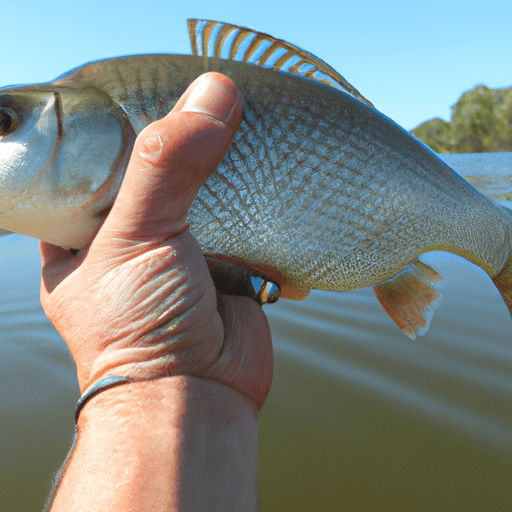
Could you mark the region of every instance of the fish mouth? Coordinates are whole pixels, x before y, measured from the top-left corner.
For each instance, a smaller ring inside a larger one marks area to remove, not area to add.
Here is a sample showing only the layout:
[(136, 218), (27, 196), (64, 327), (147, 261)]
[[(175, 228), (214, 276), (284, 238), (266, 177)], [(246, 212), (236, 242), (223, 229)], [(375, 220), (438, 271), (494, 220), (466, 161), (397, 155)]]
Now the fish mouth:
[(54, 98), (54, 106), (57, 123), (57, 135), (56, 148), (60, 146), (63, 140), (63, 116), (64, 116), (62, 104), (62, 98), (60, 93), (56, 91), (53, 92)]

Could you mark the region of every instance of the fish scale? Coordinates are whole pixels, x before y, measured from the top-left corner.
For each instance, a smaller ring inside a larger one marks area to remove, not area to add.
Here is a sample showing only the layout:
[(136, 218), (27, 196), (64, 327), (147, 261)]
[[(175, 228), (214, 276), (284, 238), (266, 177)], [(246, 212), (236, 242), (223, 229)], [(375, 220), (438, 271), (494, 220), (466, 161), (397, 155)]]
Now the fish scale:
[[(304, 159), (310, 177), (316, 168), (322, 167), (321, 183), (311, 189), (323, 190), (321, 222), (316, 225), (313, 221), (317, 209), (310, 208), (310, 187), (304, 195), (300, 213), (294, 208), (282, 208), (281, 201), (268, 213), (259, 212), (260, 221), (271, 213), (282, 210), (289, 212), (297, 219), (301, 219), (299, 225), (288, 213), (280, 218), (279, 222), (287, 236), (277, 239), (268, 237), (267, 229), (263, 238), (252, 232), (242, 240), (238, 239), (229, 242), (213, 233), (207, 238), (212, 242), (202, 244), (206, 252), (222, 253), (270, 265), (283, 272), (287, 262), (277, 265), (271, 254), (283, 254), (282, 245), (295, 243), (298, 238), (315, 240), (317, 232), (322, 232), (326, 246), (338, 239), (353, 238), (353, 244), (337, 252), (337, 261), (329, 261), (324, 265), (331, 270), (323, 282), (318, 283), (318, 274), (312, 270), (326, 256), (316, 245), (301, 252), (309, 252), (309, 256), (301, 259), (301, 267), (297, 275), (292, 275), (293, 269), (285, 268), (290, 281), (317, 288), (334, 289), (349, 289), (369, 284), (363, 281), (384, 280), (397, 272), (405, 259), (412, 260), (421, 250), (412, 243), (417, 239), (431, 246), (449, 246), (459, 244), (457, 237), (438, 232), (434, 229), (425, 230), (418, 236), (418, 223), (428, 224), (428, 208), (414, 205), (419, 218), (412, 220), (408, 209), (411, 203), (417, 203), (418, 181), (426, 188), (429, 184), (439, 189), (440, 183), (433, 183), (431, 167), (427, 172), (417, 166), (403, 165), (406, 169), (411, 166), (414, 182), (408, 182), (401, 174), (399, 188), (388, 183), (395, 173), (374, 166), (360, 167), (361, 150), (357, 155), (352, 146), (365, 147), (364, 158), (378, 162), (389, 150), (389, 146), (376, 141), (375, 133), (370, 132), (372, 139), (368, 141), (368, 131), (357, 130), (349, 131), (339, 127), (339, 119), (348, 113), (346, 108), (339, 115), (333, 114), (334, 123), (328, 124), (324, 116), (322, 134), (327, 142), (324, 147), (333, 148), (338, 143), (337, 152), (331, 151), (330, 162), (319, 161), (319, 156), (306, 141), (303, 147), (282, 151), (281, 165), (269, 170), (276, 180), (286, 181), (289, 174), (305, 175), (295, 167), (295, 163)], [(248, 99), (256, 95), (258, 99), (256, 111), (252, 118), (261, 120), (259, 126), (250, 126), (248, 132), (253, 134), (254, 142), (249, 139), (248, 145), (252, 147), (284, 137), (286, 142), (286, 133), (302, 131), (295, 126), (290, 126), (282, 112), (275, 104), (265, 105), (265, 98), (276, 98), (268, 88), (260, 87), (264, 92), (259, 93), (239, 85), (246, 102), (246, 109), (252, 110)], [(387, 250), (398, 264), (378, 270), (370, 253), (354, 255), (355, 246), (374, 245), (376, 250), (385, 251), (384, 239), (390, 239), (393, 245)], [(307, 92), (289, 88), (287, 97), (281, 94), (276, 105), (287, 110), (297, 110), (297, 105), (290, 106), (291, 98), (299, 97), (298, 104), (306, 97), (310, 97)], [(267, 168), (267, 163), (248, 156), (246, 174), (256, 176)], [(336, 211), (334, 217), (343, 218), (343, 226), (338, 222), (329, 230), (325, 225), (325, 211)], [(363, 209), (364, 204), (371, 204), (375, 196), (387, 198), (386, 209)], [(229, 200), (217, 195), (215, 210), (230, 215)], [(342, 138), (333, 139), (330, 135), (341, 131), (351, 133), (348, 146), (343, 147)], [(190, 220), (192, 226), (201, 225), (201, 213), (192, 206)], [(358, 265), (366, 261), (365, 271), (371, 267), (371, 274), (363, 272), (354, 273), (351, 261), (356, 260)], [(361, 195), (362, 184), (371, 182), (376, 191), (366, 197)], [(241, 253), (238, 245), (245, 245), (249, 238), (257, 250)], [(258, 137), (267, 126), (272, 126), (273, 136)], [(415, 226), (414, 234), (399, 220), (403, 217)], [(311, 105), (303, 119), (315, 118), (316, 113)], [(235, 146), (243, 144), (240, 140), (245, 132), (242, 128), (234, 142)], [(218, 171), (229, 179), (229, 170), (221, 165)], [(307, 142), (311, 129), (307, 124), (303, 124)], [(210, 63), (210, 69), (224, 70), (221, 62), (218, 67)], [(494, 204), (487, 210), (497, 218)], [(201, 243), (203, 236), (201, 231), (194, 231)], [(302, 187), (289, 187), (300, 194)], [(221, 195), (223, 186), (218, 186), (215, 191)], [(358, 124), (351, 119), (348, 123), (352, 127)], [(482, 246), (489, 245), (489, 240), (480, 242)], [(502, 229), (509, 228), (501, 219)], [(311, 273), (314, 284), (307, 279)], [(255, 152), (253, 148), (248, 154), (253, 156)], [(251, 83), (250, 78), (240, 83)], [(392, 154), (395, 160), (400, 153)], [(215, 174), (209, 179), (213, 183)], [(291, 233), (299, 233), (296, 238)], [(307, 87), (300, 83), (302, 89)], [(450, 204), (452, 214), (454, 209)]]
[(62, 76), (52, 83), (0, 90), (0, 228), (28, 234), (64, 247), (83, 248), (93, 237), (117, 194), (136, 135), (147, 125), (167, 114), (194, 79), (206, 71), (217, 71), (231, 78), (239, 89), (244, 107), (243, 119), (227, 155), (199, 192), (186, 219), (206, 255), (243, 265), (288, 288), (307, 293), (311, 288), (343, 291), (370, 285), (393, 320), (411, 337), (428, 325), (422, 315), (439, 296), (432, 284), (441, 277), (416, 258), (425, 251), (440, 249), (457, 253), (486, 270), (512, 310), (512, 213), (479, 193), (420, 142), (374, 108), (357, 90), (323, 61), (284, 41), (242, 27), (197, 19), (189, 24), (195, 56), (149, 55), (126, 57), (88, 64)]

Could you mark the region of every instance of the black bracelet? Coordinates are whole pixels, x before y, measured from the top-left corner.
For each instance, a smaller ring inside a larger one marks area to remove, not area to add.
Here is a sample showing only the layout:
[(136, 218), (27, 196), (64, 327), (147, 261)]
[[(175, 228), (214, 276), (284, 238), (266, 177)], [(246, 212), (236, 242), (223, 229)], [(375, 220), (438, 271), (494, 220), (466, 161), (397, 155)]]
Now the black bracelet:
[(83, 394), (78, 401), (75, 408), (75, 424), (77, 423), (79, 415), (81, 410), (88, 401), (94, 396), (101, 391), (125, 383), (129, 383), (134, 382), (132, 379), (124, 377), (114, 376), (109, 376), (101, 379), (96, 382), (89, 387)]

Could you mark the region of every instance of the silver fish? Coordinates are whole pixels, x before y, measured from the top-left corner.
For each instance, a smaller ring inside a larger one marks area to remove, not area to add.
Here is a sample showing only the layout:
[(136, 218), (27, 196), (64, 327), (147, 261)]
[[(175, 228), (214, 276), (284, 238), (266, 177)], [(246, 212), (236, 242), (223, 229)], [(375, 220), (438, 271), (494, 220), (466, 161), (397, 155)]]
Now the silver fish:
[(80, 67), (47, 84), (0, 89), (0, 228), (32, 236), (63, 247), (82, 249), (98, 230), (119, 189), (136, 134), (149, 123), (166, 115), (195, 77), (210, 69), (226, 74), (235, 82), (244, 100), (244, 119), (224, 160), (202, 188), (187, 219), (205, 254), (243, 264), (287, 288), (306, 295), (310, 289), (347, 290), (370, 285), (393, 320), (411, 337), (428, 327), (424, 315), (439, 296), (433, 285), (441, 276), (418, 260), (419, 254), (433, 250), (451, 251), (480, 266), (489, 274), (512, 311), (512, 213), (478, 192), (419, 141), (374, 108), (357, 90), (323, 61), (286, 42), (252, 30), (213, 21), (188, 20), (194, 56), (168, 55), (146, 55), (104, 60)]

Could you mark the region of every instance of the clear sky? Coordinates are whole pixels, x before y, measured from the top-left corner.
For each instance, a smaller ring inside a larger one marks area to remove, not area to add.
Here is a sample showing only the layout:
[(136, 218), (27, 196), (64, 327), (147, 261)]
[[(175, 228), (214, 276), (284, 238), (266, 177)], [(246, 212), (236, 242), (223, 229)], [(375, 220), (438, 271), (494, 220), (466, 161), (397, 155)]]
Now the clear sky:
[(367, 0), (258, 0), (251, 2), (227, 0), (15, 0), (0, 0), (2, 50), (0, 54), (0, 86), (47, 81), (80, 64), (96, 59), (138, 53), (190, 53), (185, 20), (190, 17), (213, 19), (252, 27), (293, 43), (317, 55), (335, 68), (383, 112), (408, 130), (426, 120), (435, 117), (450, 118), (450, 108), (464, 91), (482, 83), (490, 87), (512, 87), (512, 1), (430, 0), (426, 2), (410, 0), (371, 1)]

